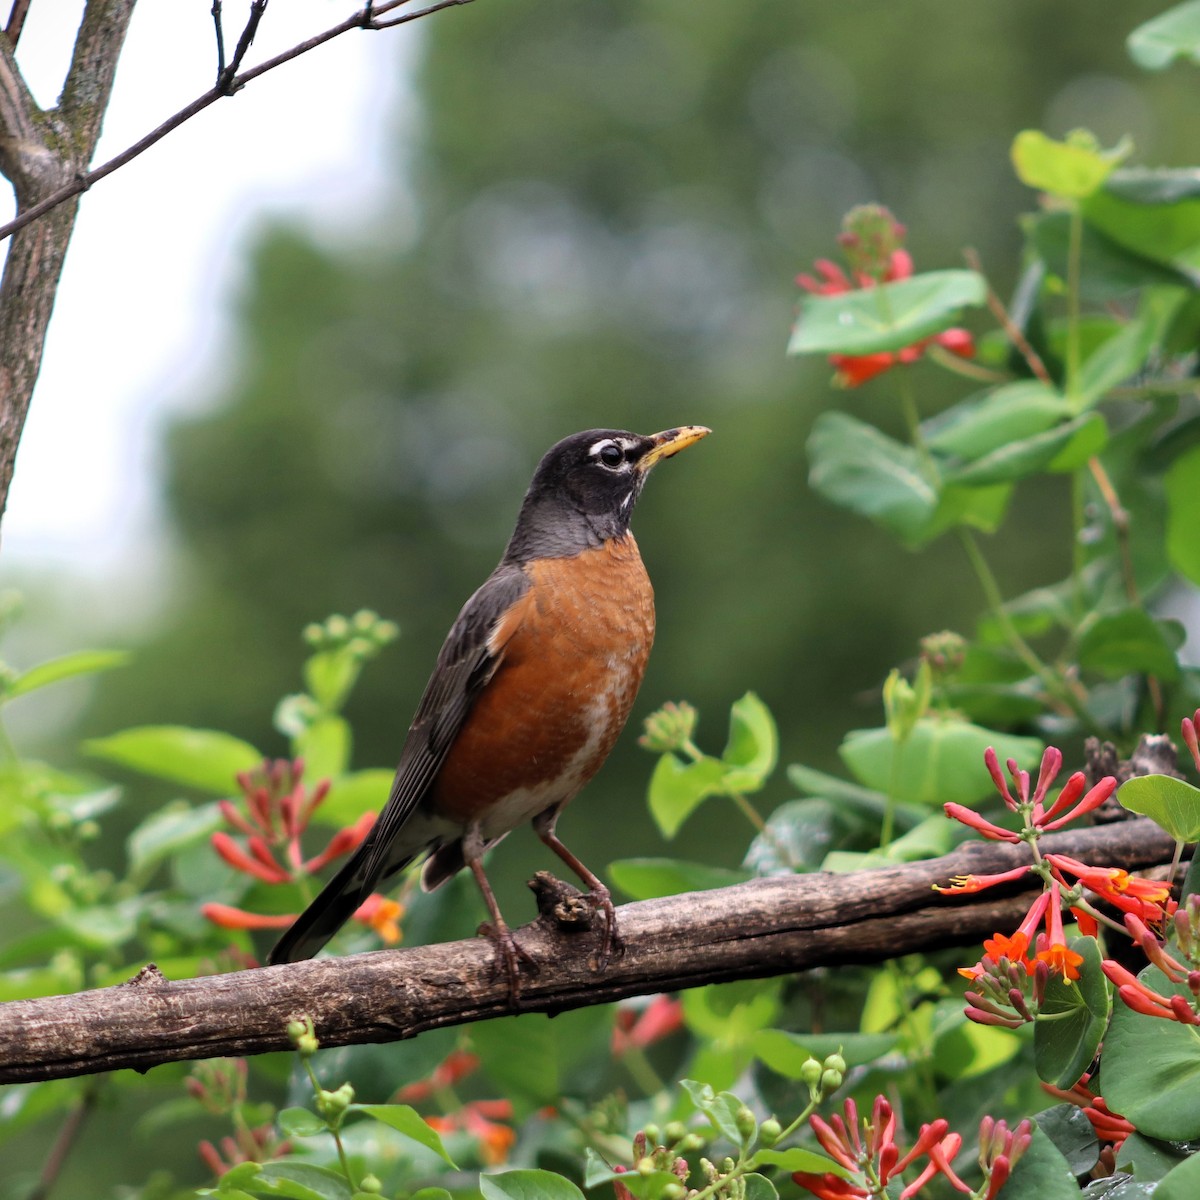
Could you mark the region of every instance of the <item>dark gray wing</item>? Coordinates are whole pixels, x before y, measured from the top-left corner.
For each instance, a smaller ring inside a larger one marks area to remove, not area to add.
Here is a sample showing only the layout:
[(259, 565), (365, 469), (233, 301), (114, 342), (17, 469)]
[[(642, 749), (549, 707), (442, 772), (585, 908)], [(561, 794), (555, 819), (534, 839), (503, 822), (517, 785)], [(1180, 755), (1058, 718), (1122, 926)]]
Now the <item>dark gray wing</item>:
[(267, 958), (271, 964), (293, 962), (314, 956), (354, 912), (379, 881), (406, 866), (424, 847), (406, 845), (401, 831), (426, 794), (480, 692), (497, 669), (503, 654), (491, 651), (492, 636), (505, 614), (528, 590), (531, 582), (518, 565), (503, 562), (467, 602), (447, 636), (410, 728), (383, 811), (363, 843), (280, 939)]

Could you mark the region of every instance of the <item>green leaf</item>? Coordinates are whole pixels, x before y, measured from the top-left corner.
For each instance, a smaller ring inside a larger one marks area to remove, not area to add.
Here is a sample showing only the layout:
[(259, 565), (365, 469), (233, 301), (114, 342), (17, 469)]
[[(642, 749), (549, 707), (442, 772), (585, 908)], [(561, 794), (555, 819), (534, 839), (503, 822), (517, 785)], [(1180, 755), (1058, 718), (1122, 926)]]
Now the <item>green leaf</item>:
[(737, 981), (691, 989), (683, 993), (682, 1001), (685, 1023), (690, 1030), (704, 1038), (730, 1045), (748, 1045), (757, 1033), (767, 1028), (779, 1015), (779, 981)]
[[(1102, 1073), (1103, 1094), (1111, 1109), (1125, 1116), (1143, 1135), (1165, 1141), (1189, 1141), (1200, 1137), (1200, 1042), (1193, 1027), (1138, 1014), (1119, 1000), (1115, 1005), (1105, 1044)], [(1185, 983), (1175, 987), (1157, 967), (1147, 966), (1137, 978), (1155, 992), (1165, 996), (1179, 994), (1192, 999)]]
[(355, 1105), (351, 1106), (351, 1111), (364, 1113), (402, 1134), (410, 1140), (432, 1151), (445, 1161), (453, 1170), (458, 1168), (447, 1152), (438, 1133), (409, 1105), (398, 1104)]
[(126, 665), (131, 657), (124, 651), (106, 650), (76, 652), (41, 663), (20, 674), (7, 685), (0, 694), (0, 701), (6, 701), (68, 678), (105, 671)]
[(126, 850), (131, 873), (140, 879), (148, 879), (149, 872), (163, 860), (189, 847), (207, 840), (224, 822), (216, 803), (192, 807), (181, 801), (175, 801), (148, 817), (131, 832), (127, 841)]
[(679, 1183), (678, 1178), (671, 1172), (659, 1170), (644, 1175), (635, 1170), (618, 1171), (609, 1166), (591, 1147), (586, 1147), (585, 1152), (584, 1186), (587, 1190), (618, 1180), (639, 1200), (656, 1200), (668, 1184)]
[(970, 462), (1001, 449), (1014, 441), (1021, 441), (1051, 428), (1071, 415), (1069, 401), (1052, 387), (1037, 381), (1020, 381), (1002, 386), (983, 394), (971, 397), (924, 423), (922, 429), (930, 450)]
[(850, 845), (877, 827), (877, 815), (883, 807), (867, 809), (842, 800), (822, 797), (811, 797), (787, 802), (773, 811), (767, 819), (764, 831), (754, 837), (743, 860), (758, 875), (816, 869), (829, 851)]
[(325, 1121), (306, 1108), (296, 1106), (286, 1108), (278, 1113), (277, 1122), (282, 1132), (289, 1137), (309, 1137), (328, 1132), (329, 1128)]
[(776, 765), (778, 757), (778, 735), (774, 718), (765, 704), (752, 692), (748, 692), (731, 705), (729, 737), (721, 759), (728, 768), (724, 777), (724, 787), (731, 792), (759, 791)]
[(1016, 1200), (1080, 1200), (1079, 1186), (1066, 1160), (1045, 1133), (1035, 1123), (1030, 1145), (1015, 1165), (1009, 1180), (1004, 1186), (1001, 1195)]
[(1165, 682), (1175, 682), (1180, 676), (1174, 647), (1168, 637), (1164, 623), (1153, 618), (1142, 609), (1131, 608), (1100, 617), (1088, 625), (1079, 640), (1077, 659), (1080, 666), (1095, 670), (1111, 680), (1132, 673), (1153, 675)]
[(724, 1091), (716, 1094), (708, 1084), (703, 1084), (693, 1080), (685, 1079), (680, 1082), (698, 1108), (706, 1115), (716, 1132), (735, 1145), (742, 1145), (743, 1139), (737, 1127), (736, 1115), (743, 1106), (743, 1102), (730, 1092)]
[[(1014, 757), (1022, 768), (1036, 770), (1044, 745), (1037, 739), (1006, 735), (959, 720), (931, 716), (918, 722), (908, 740), (897, 747), (886, 728), (852, 731), (845, 738), (838, 752), (847, 766), (862, 783), (885, 793), (894, 783), (896, 799), (930, 807), (950, 801), (969, 805), (991, 791), (991, 782), (983, 763), (983, 753), (993, 745), (1001, 761)], [(893, 772), (893, 757), (898, 755), (897, 765)]]
[(237, 790), (236, 774), (253, 769), (263, 761), (263, 755), (251, 745), (226, 733), (179, 726), (142, 726), (84, 742), (87, 753), (126, 768), (176, 783), (221, 795), (229, 795)]
[(1153, 774), (1131, 778), (1119, 787), (1116, 798), (1128, 810), (1150, 817), (1177, 841), (1186, 843), (1200, 840), (1200, 790), (1181, 779), (1163, 775)]
[(509, 1171), (497, 1174), (480, 1174), (479, 1186), (484, 1200), (584, 1200), (583, 1194), (575, 1184), (561, 1176), (545, 1170), (535, 1169)]
[(805, 1172), (813, 1174), (831, 1173), (843, 1178), (849, 1178), (851, 1173), (841, 1165), (821, 1154), (797, 1147), (782, 1150), (761, 1148), (753, 1155), (750, 1165), (755, 1168), (767, 1166), (778, 1168), (786, 1173)]
[(1196, 511), (1196, 498), (1200, 493), (1200, 444), (1177, 458), (1167, 471), (1163, 481), (1167, 508), (1166, 527), (1166, 543), (1168, 556), (1172, 566), (1191, 582), (1200, 586), (1200, 524)]
[(349, 724), (340, 716), (325, 716), (315, 720), (297, 734), (292, 741), (293, 756), (304, 759), (306, 778), (314, 783), (322, 779), (336, 780), (345, 772), (349, 762), (351, 747), (351, 732)]
[(743, 1180), (745, 1187), (744, 1200), (778, 1200), (778, 1192), (774, 1184), (767, 1178), (760, 1174), (752, 1172), (744, 1176)]
[(702, 864), (663, 858), (632, 858), (610, 863), (608, 874), (614, 885), (634, 900), (645, 900), (691, 892), (709, 890), (729, 886), (754, 878), (754, 873), (748, 870), (734, 870)]
[(1015, 481), (1038, 473), (1051, 467), (1075, 438), (1086, 432), (1088, 456), (1101, 448), (1106, 437), (1106, 425), (1102, 417), (1094, 413), (1088, 413), (1021, 440), (1011, 442), (969, 463), (942, 468), (946, 482), (960, 485), (981, 486)]
[(1036, 130), (1025, 130), (1018, 134), (1012, 146), (1012, 160), (1018, 177), (1026, 186), (1064, 198), (1083, 199), (1097, 191), (1121, 160), (1131, 152), (1132, 145), (1126, 138), (1111, 150), (1102, 150), (1093, 136), (1083, 131), (1076, 131), (1060, 142)]
[(672, 754), (665, 754), (659, 760), (651, 778), (648, 800), (650, 811), (663, 836), (668, 839), (672, 838), (687, 818), (707, 796), (723, 794), (726, 769), (721, 761), (707, 756), (697, 761), (685, 763)]
[(875, 427), (842, 413), (832, 412), (818, 416), (806, 445), (810, 461), (809, 485), (828, 500), (868, 518), (908, 541), (918, 540), (938, 506), (938, 490), (923, 476), (918, 456), (913, 449), (881, 433)]
[(1183, 273), (1195, 287), (1200, 275), (1200, 195), (1186, 194), (1168, 203), (1160, 199), (1161, 189), (1126, 187), (1107, 187), (1088, 199), (1083, 209), (1086, 220), (1112, 240), (1126, 249)]
[(1103, 1038), (1109, 1015), (1109, 993), (1101, 965), (1101, 956), (1097, 941), (1089, 936), (1071, 939), (1070, 949), (1083, 955), (1079, 979), (1073, 982), (1056, 973), (1050, 976), (1034, 1033), (1035, 1064), (1040, 1080), (1063, 1089), (1070, 1089), (1088, 1069)]
[(1190, 1157), (1175, 1167), (1164, 1176), (1154, 1189), (1154, 1200), (1194, 1200), (1200, 1193), (1200, 1155), (1193, 1153)]
[(261, 1191), (270, 1196), (284, 1197), (288, 1200), (352, 1200), (352, 1188), (343, 1175), (323, 1166), (292, 1161), (264, 1164), (252, 1183), (256, 1191)]
[(1131, 57), (1138, 66), (1148, 70), (1161, 70), (1178, 58), (1188, 59), (1200, 65), (1200, 0), (1190, 0), (1173, 7), (1133, 30), (1128, 36), (1126, 45)]
[(1037, 1124), (1064, 1157), (1076, 1178), (1089, 1173), (1099, 1160), (1100, 1144), (1094, 1129), (1081, 1108), (1073, 1104), (1063, 1103), (1035, 1115)]
[(900, 1036), (894, 1033), (870, 1033), (799, 1034), (777, 1029), (764, 1029), (755, 1034), (751, 1040), (751, 1046), (754, 1056), (775, 1073), (791, 1079), (800, 1079), (804, 1062), (813, 1057), (821, 1061), (829, 1054), (840, 1052), (850, 1066), (858, 1066), (873, 1062), (894, 1051)]
[(952, 326), (964, 307), (984, 304), (987, 286), (982, 276), (969, 270), (946, 270), (926, 273), (872, 287), (831, 295), (804, 295), (788, 348), (789, 355), (814, 353), (858, 356), (901, 349)]
[(484, 1071), (501, 1092), (528, 1111), (557, 1102), (565, 1092), (570, 1092), (579, 1064), (607, 1050), (610, 1043), (613, 1015), (605, 1005), (559, 1013), (553, 1020), (539, 1013), (482, 1022), (472, 1026), (472, 1041), (482, 1060)]
[(1134, 1132), (1126, 1138), (1117, 1154), (1116, 1162), (1117, 1168), (1132, 1167), (1134, 1180), (1153, 1182), (1159, 1180), (1189, 1155), (1179, 1147), (1158, 1142)]

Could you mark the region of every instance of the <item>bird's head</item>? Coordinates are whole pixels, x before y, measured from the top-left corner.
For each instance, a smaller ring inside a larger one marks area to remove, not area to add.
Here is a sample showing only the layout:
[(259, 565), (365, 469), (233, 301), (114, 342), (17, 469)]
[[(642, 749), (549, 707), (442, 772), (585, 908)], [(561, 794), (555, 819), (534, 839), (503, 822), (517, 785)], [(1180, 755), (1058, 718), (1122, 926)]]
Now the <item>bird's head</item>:
[(536, 557), (566, 557), (626, 533), (637, 496), (653, 466), (705, 437), (711, 431), (703, 426), (685, 426), (646, 436), (622, 430), (596, 429), (574, 434), (557, 443), (542, 457), (526, 494), (506, 558), (517, 562)]

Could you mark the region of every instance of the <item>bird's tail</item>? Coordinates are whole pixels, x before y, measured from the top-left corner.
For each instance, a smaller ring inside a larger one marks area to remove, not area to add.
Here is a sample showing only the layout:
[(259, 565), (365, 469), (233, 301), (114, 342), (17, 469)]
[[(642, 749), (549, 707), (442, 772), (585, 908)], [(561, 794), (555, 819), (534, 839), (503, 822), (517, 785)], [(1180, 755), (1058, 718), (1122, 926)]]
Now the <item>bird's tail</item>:
[[(295, 962), (311, 958), (318, 953), (366, 899), (377, 880), (369, 870), (372, 840), (369, 836), (279, 940), (268, 955), (267, 962), (271, 965)], [(402, 861), (388, 866), (387, 874), (390, 875), (406, 866), (408, 862)]]

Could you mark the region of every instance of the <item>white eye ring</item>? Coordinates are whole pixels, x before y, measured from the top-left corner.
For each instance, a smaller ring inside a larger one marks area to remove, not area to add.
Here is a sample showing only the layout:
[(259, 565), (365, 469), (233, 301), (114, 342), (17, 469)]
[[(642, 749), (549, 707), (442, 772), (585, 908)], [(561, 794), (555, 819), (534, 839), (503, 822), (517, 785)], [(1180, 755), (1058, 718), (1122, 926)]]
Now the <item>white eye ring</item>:
[(593, 445), (590, 450), (590, 457), (607, 468), (615, 470), (625, 462), (624, 450), (620, 443), (607, 439)]

